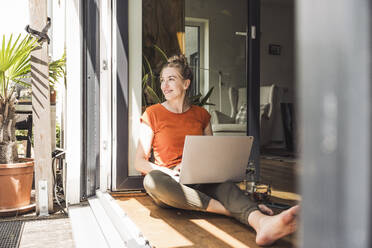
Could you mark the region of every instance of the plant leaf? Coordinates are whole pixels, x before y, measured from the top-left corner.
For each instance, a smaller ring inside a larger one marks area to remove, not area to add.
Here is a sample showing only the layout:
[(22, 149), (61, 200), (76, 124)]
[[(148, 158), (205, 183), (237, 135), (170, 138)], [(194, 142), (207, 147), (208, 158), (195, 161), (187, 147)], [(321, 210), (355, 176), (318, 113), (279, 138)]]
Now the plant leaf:
[(162, 59), (166, 62), (168, 59), (167, 55), (165, 53), (161, 48), (154, 44), (155, 45), (153, 45), (156, 51), (157, 51), (162, 55)]
[(214, 89), (214, 88), (213, 86), (201, 100), (201, 104), (204, 105), (205, 105), (208, 99), (211, 95)]
[(147, 72), (143, 77), (142, 80), (143, 86), (141, 87), (145, 88), (145, 86), (146, 86), (148, 81), (149, 75)]
[(162, 102), (161, 101), (157, 94), (155, 92), (151, 87), (147, 85), (145, 91), (146, 89), (146, 92), (152, 101), (153, 104), (158, 103)]
[(144, 54), (143, 56), (145, 63), (146, 64), (150, 74), (152, 77), (153, 73), (152, 70), (151, 65), (146, 56)]

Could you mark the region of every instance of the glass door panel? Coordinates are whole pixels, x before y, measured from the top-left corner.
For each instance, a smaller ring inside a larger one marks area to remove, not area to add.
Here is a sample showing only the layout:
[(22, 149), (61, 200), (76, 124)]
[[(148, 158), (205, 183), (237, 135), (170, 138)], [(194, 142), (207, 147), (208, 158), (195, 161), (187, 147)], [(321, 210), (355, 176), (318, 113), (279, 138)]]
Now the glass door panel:
[(185, 0), (185, 49), (188, 60), (194, 71), (195, 80), (192, 85), (192, 92), (195, 96), (200, 93), (204, 96), (213, 88), (213, 92), (207, 102), (213, 104), (204, 106), (212, 115), (212, 126), (214, 131), (214, 135), (246, 135), (246, 125), (247, 121), (246, 114), (247, 85), (246, 78), (246, 44), (247, 4), (246, 0), (225, 1), (221, 0)]

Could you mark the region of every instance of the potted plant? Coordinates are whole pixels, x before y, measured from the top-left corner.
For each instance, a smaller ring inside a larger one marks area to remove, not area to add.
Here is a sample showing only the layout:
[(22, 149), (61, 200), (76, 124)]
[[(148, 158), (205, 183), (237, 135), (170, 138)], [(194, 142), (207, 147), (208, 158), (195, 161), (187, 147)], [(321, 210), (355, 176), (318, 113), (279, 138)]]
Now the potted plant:
[[(39, 46), (36, 39), (27, 36), (22, 39), (20, 34), (14, 42), (12, 34), (7, 42), (4, 35), (0, 47), (0, 212), (9, 211), (20, 209), (30, 204), (30, 199), (34, 168), (33, 159), (21, 158), (18, 157), (16, 137), (15, 133), (16, 115), (15, 106), (17, 103), (15, 91), (17, 84), (28, 87), (31, 85), (23, 79), (31, 77), (30, 52)], [(61, 76), (61, 60), (54, 66), (51, 66), (49, 74), (51, 79), (56, 79)], [(64, 56), (62, 60), (65, 61)]]

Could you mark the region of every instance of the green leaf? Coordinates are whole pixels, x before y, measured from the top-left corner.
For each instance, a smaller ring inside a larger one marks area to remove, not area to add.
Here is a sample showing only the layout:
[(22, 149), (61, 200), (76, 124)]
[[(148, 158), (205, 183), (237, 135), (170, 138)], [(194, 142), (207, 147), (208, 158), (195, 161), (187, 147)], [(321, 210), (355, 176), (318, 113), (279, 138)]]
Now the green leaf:
[(197, 95), (189, 97), (190, 100), (196, 100), (201, 99), (199, 98), (203, 95), (200, 93)]
[(53, 61), (49, 63), (49, 80), (50, 84), (54, 85), (58, 80), (60, 78), (64, 76), (65, 74), (65, 67), (66, 61), (65, 52), (60, 59)]
[(157, 51), (162, 55), (162, 59), (166, 62), (168, 59), (167, 55), (165, 53), (161, 48), (154, 44), (155, 45), (153, 45), (156, 51)]
[(212, 103), (206, 103), (203, 105), (214, 106), (216, 105)]
[(152, 103), (156, 104), (154, 103), (161, 103), (161, 101), (157, 94), (155, 92), (151, 87), (147, 85), (146, 89), (145, 89), (152, 102)]
[(201, 100), (201, 104), (204, 105), (205, 105), (208, 99), (211, 95), (214, 89), (214, 88), (213, 86)]
[(148, 69), (151, 76), (152, 78), (153, 74), (152, 70), (151, 65), (146, 56), (144, 54), (143, 56), (145, 63), (146, 64)]
[(158, 92), (157, 89), (156, 84), (156, 80), (155, 82), (156, 78), (153, 74), (151, 77), (151, 88), (155, 90), (156, 88), (156, 92)]
[(29, 59), (31, 51), (37, 47), (36, 39), (25, 36), (23, 40), (19, 44), (19, 40), (22, 38), (20, 34), (13, 43), (13, 35), (11, 35), (7, 42), (4, 34), (1, 47), (0, 56), (0, 71), (1, 77), (0, 86), (1, 92), (0, 94), (2, 98), (8, 98), (7, 94), (8, 92), (8, 85), (10, 81), (14, 82), (18, 82), (20, 78), (24, 78), (29, 74), (30, 70), (29, 63)]
[[(2, 38), (0, 54), (0, 98), (9, 98), (6, 95), (8, 91), (8, 87), (14, 87), (14, 84), (20, 84), (30, 88), (30, 84), (23, 81), (23, 79), (31, 77), (31, 63), (30, 56), (32, 51), (40, 47), (40, 45), (35, 38), (27, 35), (22, 38), (21, 33), (14, 42), (13, 35), (11, 35), (7, 41), (5, 34)], [(49, 64), (49, 73), (48, 73), (50, 84), (53, 85), (57, 80), (59, 78), (65, 75), (65, 69), (66, 58), (64, 53), (61, 59), (54, 61)]]
[(145, 86), (146, 86), (148, 81), (149, 75), (147, 72), (143, 77), (142, 80), (143, 86), (141, 87), (145, 88)]

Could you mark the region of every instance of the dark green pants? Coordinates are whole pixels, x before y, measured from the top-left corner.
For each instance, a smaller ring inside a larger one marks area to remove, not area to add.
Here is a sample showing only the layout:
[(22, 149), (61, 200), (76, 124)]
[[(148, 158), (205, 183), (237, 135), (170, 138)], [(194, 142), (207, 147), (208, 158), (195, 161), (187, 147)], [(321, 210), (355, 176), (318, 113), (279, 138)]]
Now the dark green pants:
[(244, 224), (248, 224), (248, 216), (253, 211), (258, 210), (257, 204), (244, 194), (235, 184), (230, 182), (213, 184), (182, 185), (165, 173), (158, 170), (153, 170), (145, 176), (143, 183), (147, 192), (159, 206), (166, 207), (172, 207), (189, 210), (204, 211), (207, 209), (209, 202), (212, 198), (219, 201), (231, 214), (235, 218)]

